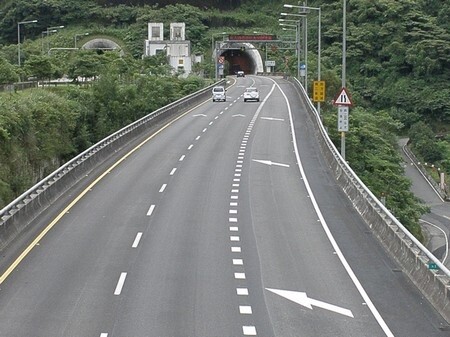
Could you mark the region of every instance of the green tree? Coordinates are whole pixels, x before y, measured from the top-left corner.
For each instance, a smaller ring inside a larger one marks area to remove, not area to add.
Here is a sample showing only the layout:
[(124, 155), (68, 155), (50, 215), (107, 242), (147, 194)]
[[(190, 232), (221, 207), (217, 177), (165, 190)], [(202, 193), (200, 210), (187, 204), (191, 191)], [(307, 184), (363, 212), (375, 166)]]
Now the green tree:
[(50, 80), (54, 72), (54, 69), (51, 62), (49, 57), (44, 55), (31, 55), (26, 61), (24, 67), (26, 72), (30, 77), (34, 77), (38, 80)]
[(15, 82), (19, 80), (19, 77), (15, 70), (15, 67), (8, 62), (5, 58), (0, 57), (0, 84), (9, 84)]

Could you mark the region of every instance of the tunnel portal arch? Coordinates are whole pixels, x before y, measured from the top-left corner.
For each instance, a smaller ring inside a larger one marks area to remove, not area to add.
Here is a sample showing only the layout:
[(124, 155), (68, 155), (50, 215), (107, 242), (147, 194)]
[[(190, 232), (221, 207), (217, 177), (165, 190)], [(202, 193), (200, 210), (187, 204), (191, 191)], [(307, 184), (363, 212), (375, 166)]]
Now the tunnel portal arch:
[(95, 39), (91, 39), (82, 45), (81, 49), (94, 50), (110, 50), (119, 52), (122, 57), (124, 54), (124, 52), (121, 46), (116, 42), (110, 39), (106, 38), (93, 38)]
[(241, 70), (248, 74), (256, 74), (264, 71), (261, 55), (258, 50), (253, 44), (249, 43), (234, 43), (226, 43), (222, 45), (219, 55), (224, 57), (227, 64), (226, 71), (228, 75), (234, 75), (236, 71)]

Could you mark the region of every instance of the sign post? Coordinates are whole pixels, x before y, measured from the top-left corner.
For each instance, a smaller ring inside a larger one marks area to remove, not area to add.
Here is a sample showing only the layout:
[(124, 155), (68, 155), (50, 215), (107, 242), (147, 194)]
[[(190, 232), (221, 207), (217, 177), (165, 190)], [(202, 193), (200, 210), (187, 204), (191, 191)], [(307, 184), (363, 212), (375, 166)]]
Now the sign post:
[(320, 116), (320, 104), (321, 102), (325, 102), (325, 81), (323, 81), (319, 79), (320, 80), (314, 81), (313, 82), (313, 101), (317, 103), (317, 109)]
[(351, 98), (346, 88), (342, 87), (341, 91), (336, 95), (333, 104), (338, 107), (338, 131), (341, 132), (341, 155), (345, 161), (345, 132), (348, 132), (349, 128), (348, 118), (349, 114), (349, 107), (353, 105)]

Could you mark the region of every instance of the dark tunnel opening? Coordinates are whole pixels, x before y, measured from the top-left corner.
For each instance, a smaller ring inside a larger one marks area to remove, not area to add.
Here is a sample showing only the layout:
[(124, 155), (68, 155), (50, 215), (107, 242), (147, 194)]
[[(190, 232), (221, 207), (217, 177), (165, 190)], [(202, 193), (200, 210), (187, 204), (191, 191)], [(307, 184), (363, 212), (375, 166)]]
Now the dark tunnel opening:
[(246, 74), (256, 74), (256, 66), (253, 59), (247, 52), (241, 50), (233, 49), (229, 49), (231, 50), (226, 50), (220, 55), (225, 57), (225, 67), (224, 71), (225, 75), (235, 75), (237, 71), (242, 70)]

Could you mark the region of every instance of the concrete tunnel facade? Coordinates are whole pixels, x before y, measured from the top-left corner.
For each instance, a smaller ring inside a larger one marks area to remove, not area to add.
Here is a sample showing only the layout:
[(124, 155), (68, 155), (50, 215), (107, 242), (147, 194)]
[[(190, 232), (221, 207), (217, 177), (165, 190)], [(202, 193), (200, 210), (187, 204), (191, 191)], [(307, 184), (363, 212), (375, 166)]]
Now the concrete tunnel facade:
[(225, 75), (234, 75), (236, 71), (241, 70), (246, 74), (256, 74), (260, 72), (264, 72), (264, 68), (263, 61), (259, 52), (252, 43), (233, 43), (233, 48), (226, 48), (222, 49), (218, 56), (223, 56), (225, 60), (228, 65), (228, 73)]

